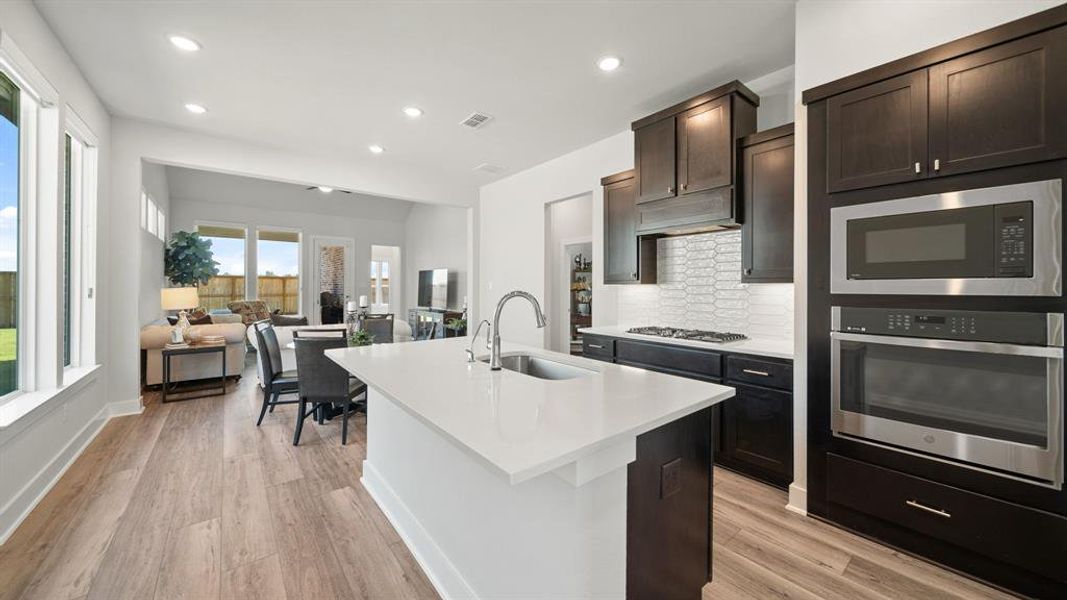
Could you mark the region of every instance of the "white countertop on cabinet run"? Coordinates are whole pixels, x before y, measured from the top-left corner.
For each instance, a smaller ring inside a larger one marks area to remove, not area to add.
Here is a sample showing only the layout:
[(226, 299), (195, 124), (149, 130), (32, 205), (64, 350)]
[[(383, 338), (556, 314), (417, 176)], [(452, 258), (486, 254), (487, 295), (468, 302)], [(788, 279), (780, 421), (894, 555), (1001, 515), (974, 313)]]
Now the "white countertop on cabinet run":
[[(565, 380), (546, 380), (507, 370), (492, 372), (485, 362), (467, 363), (465, 353), (471, 338), (446, 339), (329, 350), (327, 356), (452, 442), (516, 484), (553, 470), (576, 486), (633, 460), (636, 436), (733, 396), (734, 388), (581, 358), (505, 342), (502, 347), (503, 354), (522, 352), (597, 371), (591, 375)], [(486, 353), (483, 342), (478, 341), (482, 358)], [(369, 407), (369, 419), (373, 419), (373, 407)]]
[(580, 332), (619, 338), (626, 338), (682, 346), (686, 346), (732, 353), (755, 355), (793, 360), (794, 356), (793, 340), (781, 340), (761, 338), (752, 338), (736, 342), (722, 343), (714, 343), (646, 335), (628, 333), (629, 326), (601, 326), (579, 329)]

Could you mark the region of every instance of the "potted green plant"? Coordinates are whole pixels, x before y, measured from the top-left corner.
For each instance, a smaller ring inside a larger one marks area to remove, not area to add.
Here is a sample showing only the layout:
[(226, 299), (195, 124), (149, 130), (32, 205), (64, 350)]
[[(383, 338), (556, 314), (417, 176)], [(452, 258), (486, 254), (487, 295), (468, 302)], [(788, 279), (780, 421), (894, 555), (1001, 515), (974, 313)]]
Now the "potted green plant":
[(349, 346), (367, 346), (373, 344), (374, 336), (370, 332), (365, 329), (358, 329), (349, 336), (348, 343)]
[(165, 275), (173, 285), (181, 287), (203, 285), (219, 272), (218, 267), (219, 263), (213, 259), (210, 240), (203, 238), (197, 232), (176, 231), (172, 236), (164, 251), (164, 259)]
[(463, 318), (451, 318), (446, 321), (445, 326), (449, 330), (453, 331), (456, 336), (464, 335), (467, 327), (467, 320)]

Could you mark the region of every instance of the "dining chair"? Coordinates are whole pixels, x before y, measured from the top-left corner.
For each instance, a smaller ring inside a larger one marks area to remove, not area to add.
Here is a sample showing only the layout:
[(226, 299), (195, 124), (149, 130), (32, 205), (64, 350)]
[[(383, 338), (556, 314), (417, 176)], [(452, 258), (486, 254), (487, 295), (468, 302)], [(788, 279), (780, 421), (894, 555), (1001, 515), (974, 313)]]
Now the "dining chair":
[(367, 386), (362, 381), (352, 378), (346, 370), (324, 355), (326, 350), (347, 347), (347, 340), (342, 337), (312, 337), (303, 336), (294, 338), (297, 371), (301, 374), (298, 379), (299, 397), (299, 407), (293, 441), (293, 446), (298, 445), (304, 421), (309, 416), (317, 412), (321, 415), (326, 407), (339, 407), (343, 410), (342, 433), (342, 445), (347, 444), (348, 420), (350, 415), (357, 408), (354, 399), (366, 392)]
[(437, 322), (433, 322), (425, 337), (419, 339), (422, 340), (430, 340), (435, 339), (437, 330), (438, 324)]
[(370, 333), (373, 337), (373, 343), (377, 344), (382, 343), (394, 343), (394, 314), (368, 315), (361, 320), (361, 327)]
[(262, 370), (263, 403), (256, 424), (258, 428), (269, 408), (272, 413), (275, 406), (281, 404), (295, 404), (300, 400), (280, 400), (280, 395), (298, 393), (297, 371), (282, 371), (282, 365), (281, 352), (276, 333), (270, 320), (256, 321), (253, 326), (257, 341), (257, 355)]

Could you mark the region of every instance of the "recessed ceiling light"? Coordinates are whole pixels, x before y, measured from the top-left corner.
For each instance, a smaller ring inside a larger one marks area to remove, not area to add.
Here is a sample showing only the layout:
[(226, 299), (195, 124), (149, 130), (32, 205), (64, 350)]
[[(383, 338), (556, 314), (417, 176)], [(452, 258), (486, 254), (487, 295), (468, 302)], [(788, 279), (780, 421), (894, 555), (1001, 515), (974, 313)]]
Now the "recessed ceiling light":
[(368, 148), (371, 152), (375, 154), (379, 154), (383, 153), (385, 149), (382, 146), (375, 144), (374, 145), (370, 145)]
[(194, 114), (200, 115), (207, 112), (207, 108), (199, 104), (193, 103), (186, 103), (185, 106), (186, 110)]
[(180, 35), (171, 35), (167, 37), (173, 45), (180, 50), (188, 52), (192, 52), (199, 51), (202, 47), (200, 43), (190, 38)]
[(403, 111), (408, 117), (415, 118), (422, 116), (423, 112), (420, 108), (412, 106), (404, 107)]
[(334, 191), (334, 188), (327, 186), (317, 186), (317, 188), (320, 192), (325, 193), (330, 193)]
[(599, 59), (597, 63), (598, 68), (603, 71), (608, 72), (616, 70), (621, 64), (621, 59), (614, 56), (606, 56)]

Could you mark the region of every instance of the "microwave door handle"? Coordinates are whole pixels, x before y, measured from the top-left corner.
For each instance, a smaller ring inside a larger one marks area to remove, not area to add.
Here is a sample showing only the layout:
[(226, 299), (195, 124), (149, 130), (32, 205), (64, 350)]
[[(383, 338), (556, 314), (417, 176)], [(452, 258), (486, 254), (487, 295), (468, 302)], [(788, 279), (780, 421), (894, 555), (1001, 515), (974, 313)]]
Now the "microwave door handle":
[(1062, 359), (1064, 355), (1064, 348), (1058, 347), (1032, 346), (991, 342), (947, 340), (941, 339), (912, 338), (841, 332), (831, 332), (831, 339), (845, 341), (867, 342), (887, 345), (967, 352)]

